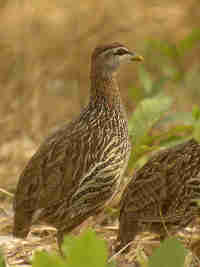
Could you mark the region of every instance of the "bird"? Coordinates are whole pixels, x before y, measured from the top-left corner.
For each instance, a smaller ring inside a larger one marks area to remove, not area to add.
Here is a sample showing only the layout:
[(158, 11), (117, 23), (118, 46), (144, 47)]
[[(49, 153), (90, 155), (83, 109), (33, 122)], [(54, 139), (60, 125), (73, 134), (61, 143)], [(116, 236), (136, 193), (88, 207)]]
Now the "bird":
[(121, 197), (119, 223), (118, 240), (117, 250), (127, 246), (129, 242), (134, 241), (136, 235), (144, 231), (155, 233), (160, 235), (160, 240), (165, 239), (169, 234), (168, 230), (174, 232), (181, 230), (194, 220), (200, 213), (200, 209), (197, 201), (200, 197), (200, 144), (193, 138), (182, 143), (155, 153), (139, 170), (135, 172), (130, 181), (125, 188)]
[(74, 120), (65, 124), (47, 137), (41, 144), (36, 152), (29, 161), (20, 175), (13, 203), (14, 213), (14, 219), (13, 236), (21, 238), (25, 238), (29, 232), (32, 225), (36, 223), (41, 222), (51, 225), (57, 229), (57, 239), (59, 248), (63, 241), (64, 234), (71, 232), (75, 227), (79, 225), (89, 217), (102, 211), (119, 189), (119, 185), (128, 162), (131, 147), (128, 135), (128, 126), (127, 117), (124, 106), (121, 99), (117, 78), (119, 67), (123, 63), (143, 60), (143, 57), (131, 51), (124, 45), (117, 42), (98, 46), (94, 50), (91, 57), (90, 86), (90, 97), (88, 103)]

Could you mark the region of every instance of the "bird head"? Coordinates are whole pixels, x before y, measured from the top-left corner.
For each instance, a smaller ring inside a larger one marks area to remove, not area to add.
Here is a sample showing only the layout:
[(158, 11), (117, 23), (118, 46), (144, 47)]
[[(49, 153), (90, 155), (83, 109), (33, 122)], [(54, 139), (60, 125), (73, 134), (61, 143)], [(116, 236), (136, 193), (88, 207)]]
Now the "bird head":
[(130, 50), (125, 46), (119, 43), (110, 43), (112, 44), (102, 46), (98, 46), (94, 51), (92, 55), (92, 65), (103, 70), (107, 72), (116, 72), (119, 67), (122, 63), (137, 61), (142, 61), (143, 57)]

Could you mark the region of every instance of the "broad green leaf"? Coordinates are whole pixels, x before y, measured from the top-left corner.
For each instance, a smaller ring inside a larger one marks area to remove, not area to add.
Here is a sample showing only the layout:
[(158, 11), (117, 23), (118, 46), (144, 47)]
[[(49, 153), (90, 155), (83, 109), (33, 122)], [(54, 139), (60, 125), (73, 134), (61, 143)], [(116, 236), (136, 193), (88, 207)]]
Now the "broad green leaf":
[(77, 237), (71, 236), (65, 236), (64, 241), (62, 248), (63, 253), (65, 257), (61, 257), (61, 256), (54, 253), (50, 254), (46, 252), (37, 252), (34, 258), (32, 267), (92, 267), (113, 267), (115, 266), (113, 262), (108, 264), (107, 261), (108, 255), (108, 251), (104, 240), (100, 239), (96, 235), (92, 230), (89, 230)]
[(67, 235), (66, 237), (65, 235), (64, 241), (62, 245), (62, 251), (64, 255), (66, 258), (69, 257), (69, 253), (71, 248), (73, 248), (74, 244), (74, 243), (79, 242), (77, 239), (77, 237), (72, 235)]
[(187, 253), (187, 251), (184, 247), (182, 243), (175, 238), (174, 237), (172, 238), (167, 239), (162, 243), (161, 243), (160, 247), (154, 250), (153, 254), (149, 259), (149, 267), (183, 267), (184, 265), (185, 257)]
[(3, 255), (3, 254), (0, 250), (0, 267), (6, 267), (6, 265)]
[(129, 122), (129, 132), (132, 138), (133, 145), (134, 144), (136, 144), (140, 142), (142, 138), (153, 126), (170, 108), (172, 103), (172, 101), (171, 97), (167, 96), (160, 95), (153, 98), (147, 98), (142, 101), (135, 110)]
[(129, 134), (130, 134), (133, 147), (133, 149), (130, 160), (130, 164), (133, 165), (136, 160), (137, 160), (141, 153), (142, 151), (142, 155), (144, 152), (144, 146), (147, 145), (147, 151), (149, 150), (148, 145), (149, 138), (148, 136), (149, 132), (152, 128), (161, 118), (165, 113), (167, 111), (168, 111), (171, 106), (172, 102), (172, 101), (171, 97), (161, 95), (156, 97), (143, 100), (138, 106), (134, 112), (129, 122)]
[(49, 253), (41, 251), (42, 252), (37, 252), (34, 257), (32, 266), (35, 267), (67, 267), (66, 263), (63, 258), (60, 257), (62, 256), (57, 255), (54, 253), (49, 254)]
[(98, 238), (97, 239), (96, 233), (91, 230), (89, 230), (75, 238), (73, 238), (66, 236), (64, 240), (63, 253), (67, 256), (66, 260), (69, 267), (105, 267), (106, 265), (107, 258), (108, 254), (106, 246), (105, 241)]

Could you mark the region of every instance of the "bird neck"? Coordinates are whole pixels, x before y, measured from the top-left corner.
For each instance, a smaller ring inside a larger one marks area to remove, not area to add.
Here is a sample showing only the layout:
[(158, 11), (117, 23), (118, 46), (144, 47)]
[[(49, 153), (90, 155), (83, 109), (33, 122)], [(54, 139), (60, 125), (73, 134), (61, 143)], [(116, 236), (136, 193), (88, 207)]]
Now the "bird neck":
[(114, 109), (118, 107), (120, 108), (121, 104), (120, 94), (118, 84), (116, 77), (116, 73), (111, 73), (103, 71), (98, 73), (94, 71), (92, 72), (91, 73), (91, 92), (90, 101), (94, 103), (95, 102), (103, 102), (108, 105), (109, 108)]

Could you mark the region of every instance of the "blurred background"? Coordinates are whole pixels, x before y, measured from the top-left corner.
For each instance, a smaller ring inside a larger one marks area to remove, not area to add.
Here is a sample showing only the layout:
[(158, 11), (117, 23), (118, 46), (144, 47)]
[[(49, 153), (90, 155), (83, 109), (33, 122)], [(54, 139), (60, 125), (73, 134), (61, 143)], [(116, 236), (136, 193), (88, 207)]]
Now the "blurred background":
[(36, 0), (32, 1), (22, 0), (0, 0), (0, 90), (1, 94), (0, 101), (0, 187), (14, 192), (18, 177), (27, 161), (35, 151), (42, 140), (51, 130), (60, 124), (70, 121), (88, 101), (89, 87), (90, 54), (96, 45), (113, 41), (121, 42), (145, 57), (145, 63), (125, 66), (121, 70), (119, 80), (123, 99), (130, 117), (136, 106), (143, 98), (153, 96), (162, 91), (175, 99), (173, 109), (183, 113), (191, 111), (194, 104), (200, 104), (200, 31), (199, 0), (170, 0), (166, 1), (150, 0), (132, 0), (70, 1)]

